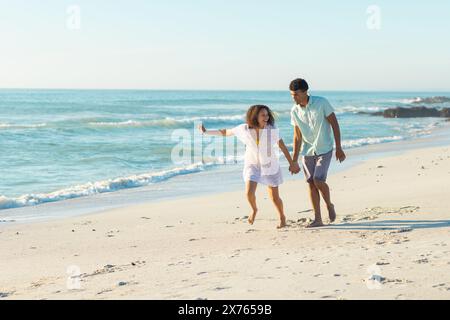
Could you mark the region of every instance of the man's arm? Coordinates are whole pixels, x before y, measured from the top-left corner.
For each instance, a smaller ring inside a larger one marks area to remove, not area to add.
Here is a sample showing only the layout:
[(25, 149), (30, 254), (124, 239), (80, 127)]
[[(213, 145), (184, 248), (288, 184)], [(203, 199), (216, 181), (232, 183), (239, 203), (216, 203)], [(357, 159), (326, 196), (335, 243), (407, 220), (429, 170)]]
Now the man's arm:
[(346, 156), (342, 148), (341, 141), (341, 136), (340, 127), (338, 121), (334, 112), (327, 117), (327, 119), (331, 126), (333, 130), (336, 146), (336, 159), (340, 161), (341, 162), (345, 161), (346, 157)]
[(293, 167), (292, 165), (293, 170), (292, 173), (296, 173), (295, 174), (300, 172), (300, 167), (298, 164), (299, 155), (301, 147), (302, 141), (302, 136), (300, 128), (297, 126), (294, 127), (293, 147)]
[(291, 168), (294, 163), (288, 150), (283, 140), (281, 138), (278, 143), (278, 145), (281, 151), (282, 151), (286, 158)]

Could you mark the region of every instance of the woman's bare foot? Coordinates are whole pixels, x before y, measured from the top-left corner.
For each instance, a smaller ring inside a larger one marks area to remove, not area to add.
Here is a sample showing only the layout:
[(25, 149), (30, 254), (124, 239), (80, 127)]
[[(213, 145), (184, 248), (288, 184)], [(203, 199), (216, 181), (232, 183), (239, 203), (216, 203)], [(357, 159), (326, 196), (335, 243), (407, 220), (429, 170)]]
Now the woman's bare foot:
[(250, 225), (253, 225), (255, 221), (257, 213), (257, 211), (255, 211), (249, 216), (248, 221)]
[(324, 226), (323, 222), (321, 221), (316, 220), (314, 221), (310, 224), (307, 226), (305, 227), (308, 228), (316, 228)]
[(336, 215), (335, 208), (333, 204), (331, 204), (328, 208), (329, 217), (330, 221), (330, 223), (333, 223), (336, 219)]
[(277, 229), (281, 229), (286, 227), (287, 225), (286, 221), (286, 217), (282, 217), (280, 220), (280, 222), (278, 226), (277, 225)]

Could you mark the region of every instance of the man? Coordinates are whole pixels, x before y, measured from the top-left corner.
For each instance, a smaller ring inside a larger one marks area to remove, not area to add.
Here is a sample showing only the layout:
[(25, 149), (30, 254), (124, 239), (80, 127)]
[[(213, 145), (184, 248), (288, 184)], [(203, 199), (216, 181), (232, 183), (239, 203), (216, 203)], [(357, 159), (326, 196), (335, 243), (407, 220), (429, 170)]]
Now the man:
[[(342, 148), (341, 143), (340, 127), (333, 109), (328, 100), (322, 97), (308, 95), (309, 85), (304, 79), (294, 79), (290, 85), (290, 91), (295, 104), (291, 111), (291, 123), (294, 127), (294, 152), (293, 159), (294, 163), (291, 172), (295, 174), (300, 173), (300, 167), (298, 163), (299, 154), (301, 148), (302, 163), (306, 179), (309, 185), (310, 197), (314, 211), (315, 219), (308, 227), (312, 228), (324, 226), (321, 215), (320, 198), (321, 195), (327, 206), (330, 222), (336, 221), (336, 214), (334, 206), (331, 200), (329, 187), (326, 182), (327, 175), (330, 163), (333, 155), (334, 142), (335, 140), (336, 148), (336, 159), (341, 162), (347, 158)], [(334, 135), (334, 140), (331, 135), (332, 130)]]

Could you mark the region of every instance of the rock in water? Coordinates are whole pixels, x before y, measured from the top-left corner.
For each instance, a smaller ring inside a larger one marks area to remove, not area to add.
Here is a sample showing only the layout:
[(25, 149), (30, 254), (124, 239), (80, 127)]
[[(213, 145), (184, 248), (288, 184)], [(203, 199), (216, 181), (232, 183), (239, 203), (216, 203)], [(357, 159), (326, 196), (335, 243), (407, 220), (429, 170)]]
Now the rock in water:
[(441, 117), (450, 118), (450, 108), (445, 108), (441, 110), (440, 113)]
[(450, 97), (440, 96), (434, 96), (436, 97), (418, 98), (416, 100), (412, 102), (416, 104), (420, 103), (433, 104), (434, 104), (450, 102)]
[(438, 109), (432, 108), (428, 108), (421, 106), (423, 107), (415, 107), (409, 108), (399, 107), (391, 109), (388, 109), (383, 112), (383, 116), (386, 118), (408, 118), (431, 117), (441, 117), (441, 113)]

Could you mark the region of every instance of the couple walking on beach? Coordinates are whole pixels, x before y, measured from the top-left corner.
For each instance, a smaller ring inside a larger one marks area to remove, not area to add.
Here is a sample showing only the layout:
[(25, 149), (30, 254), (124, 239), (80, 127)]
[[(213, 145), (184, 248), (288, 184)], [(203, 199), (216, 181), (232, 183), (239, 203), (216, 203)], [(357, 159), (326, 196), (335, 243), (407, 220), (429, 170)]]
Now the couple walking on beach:
[(246, 183), (246, 190), (247, 198), (253, 211), (248, 220), (250, 224), (254, 223), (258, 211), (256, 200), (256, 190), (258, 183), (268, 186), (268, 192), (278, 212), (280, 220), (278, 228), (283, 228), (287, 225), (283, 207), (283, 202), (279, 194), (279, 187), (283, 182), (276, 146), (281, 150), (289, 163), (289, 171), (293, 174), (298, 174), (301, 170), (298, 162), (300, 154), (305, 177), (309, 187), (310, 197), (315, 216), (314, 221), (307, 227), (312, 228), (323, 226), (320, 203), (321, 196), (326, 204), (330, 222), (334, 222), (336, 218), (336, 211), (331, 199), (329, 186), (326, 182), (327, 174), (333, 156), (334, 142), (336, 146), (335, 153), (337, 161), (343, 162), (346, 157), (341, 145), (340, 127), (333, 109), (328, 100), (322, 97), (312, 96), (308, 93), (309, 87), (307, 82), (303, 79), (296, 79), (291, 82), (289, 87), (291, 95), (295, 103), (291, 111), (291, 124), (294, 128), (293, 156), (290, 154), (275, 125), (275, 118), (270, 108), (264, 105), (255, 105), (249, 108), (246, 117), (246, 123), (231, 129), (207, 130), (202, 124), (199, 128), (203, 134), (222, 136), (236, 136), (246, 147), (243, 176)]

